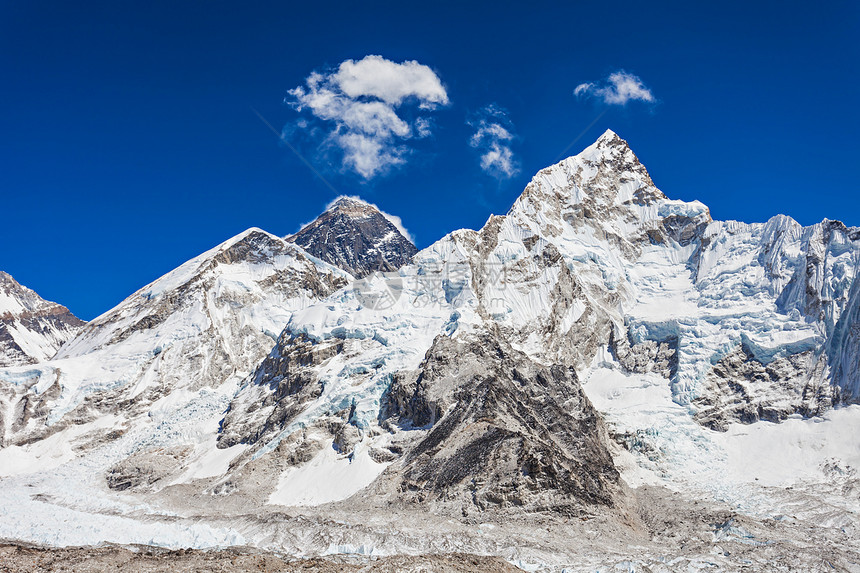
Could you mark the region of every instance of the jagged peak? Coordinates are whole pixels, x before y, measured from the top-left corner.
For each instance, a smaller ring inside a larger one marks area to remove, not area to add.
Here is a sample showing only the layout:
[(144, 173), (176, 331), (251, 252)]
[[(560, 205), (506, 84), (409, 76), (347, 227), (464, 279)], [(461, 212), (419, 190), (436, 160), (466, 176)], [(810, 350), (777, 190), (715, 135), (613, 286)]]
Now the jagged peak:
[(0, 315), (9, 314), (17, 314), (47, 309), (57, 309), (68, 310), (61, 305), (55, 302), (44, 299), (35, 291), (20, 283), (11, 275), (0, 270)]
[(172, 291), (188, 283), (220, 262), (230, 262), (246, 257), (262, 259), (266, 258), (258, 250), (266, 247), (258, 246), (243, 250), (241, 246), (263, 243), (269, 246), (274, 245), (285, 250), (301, 251), (283, 239), (258, 227), (250, 227), (187, 261), (144, 286), (112, 308), (103, 313), (90, 322), (96, 325), (110, 319), (128, 303), (142, 297), (152, 299), (167, 291)]
[(622, 159), (626, 163), (640, 164), (638, 159), (630, 147), (628, 142), (622, 138), (616, 133), (608, 128), (601, 136), (596, 139), (594, 143), (587, 147), (573, 158), (595, 161), (607, 156), (618, 157)]
[(258, 227), (250, 227), (187, 261), (155, 281), (160, 280), (177, 272), (181, 269), (189, 269), (196, 268), (201, 264), (217, 256), (221, 253), (231, 248), (256, 236), (264, 237), (268, 240), (277, 242), (284, 243), (284, 239), (273, 234)]
[(361, 205), (376, 208), (376, 206), (356, 195), (347, 195), (340, 195), (333, 200), (327, 205), (325, 210), (330, 210), (335, 208), (353, 205)]
[(258, 227), (250, 227), (227, 240), (210, 251), (217, 251), (226, 249), (246, 239), (255, 235), (263, 235), (269, 238), (275, 239), (279, 241), (284, 240), (277, 236)]
[(403, 225), (400, 217), (387, 213), (376, 205), (357, 196), (345, 195), (340, 195), (327, 204), (323, 212), (311, 222), (302, 225), (299, 231), (286, 238), (293, 242), (297, 236), (304, 232), (310, 227), (314, 226), (336, 214), (341, 214), (352, 219), (363, 219), (375, 216), (383, 217), (396, 228), (399, 233), (408, 241), (414, 244), (414, 238)]
[(630, 148), (628, 142), (609, 128), (597, 140), (577, 154), (538, 171), (507, 214), (519, 213), (532, 216), (547, 209), (549, 204), (555, 205), (554, 209), (558, 214), (567, 205), (580, 203), (589, 197), (604, 204), (624, 205), (628, 204), (647, 205), (667, 198), (654, 184), (644, 166)]
[(617, 145), (619, 144), (627, 146), (627, 142), (618, 135), (617, 133), (610, 129), (607, 129), (596, 141), (595, 143), (602, 143), (612, 145)]
[(64, 306), (42, 298), (38, 293), (21, 284), (8, 273), (0, 271), (0, 368), (37, 363), (49, 359), (56, 353), (60, 346), (73, 337), (85, 322), (77, 318)]
[(349, 215), (360, 214), (370, 212), (382, 212), (376, 206), (356, 196), (341, 195), (336, 198), (326, 206), (324, 213), (339, 211)]
[(341, 195), (326, 206), (326, 210), (311, 222), (305, 225), (296, 233), (285, 238), (290, 242), (301, 246), (306, 252), (359, 278), (378, 270), (395, 270), (410, 260), (417, 250), (408, 232), (403, 226), (399, 217), (389, 215), (373, 204), (358, 197)]
[(566, 169), (582, 163), (594, 164), (609, 161), (631, 169), (646, 171), (630, 147), (628, 142), (611, 129), (607, 129), (604, 133), (599, 136), (594, 142), (575, 155), (569, 156), (539, 171), (536, 175), (539, 176), (557, 169)]

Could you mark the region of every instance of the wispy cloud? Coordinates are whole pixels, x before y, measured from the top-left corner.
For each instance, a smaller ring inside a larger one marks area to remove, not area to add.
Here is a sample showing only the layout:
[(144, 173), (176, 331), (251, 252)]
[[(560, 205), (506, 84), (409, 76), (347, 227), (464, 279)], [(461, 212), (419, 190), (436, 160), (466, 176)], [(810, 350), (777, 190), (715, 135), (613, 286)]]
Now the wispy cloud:
[[(447, 93), (438, 76), (431, 68), (416, 61), (394, 62), (377, 55), (369, 55), (360, 60), (345, 60), (334, 70), (312, 73), (303, 85), (290, 90), (286, 101), (298, 111), (308, 113), (310, 117), (324, 124), (326, 143), (340, 150), (343, 167), (356, 173), (368, 180), (404, 163), (410, 149), (404, 144), (408, 139), (428, 137), (431, 133), (431, 122), (423, 115), (449, 102)], [(305, 118), (295, 124), (304, 130), (311, 127)], [(416, 108), (407, 115), (401, 112), (408, 107)]]
[(480, 111), (476, 118), (468, 122), (475, 130), (469, 141), (470, 146), (480, 151), (480, 167), (487, 173), (499, 179), (511, 178), (519, 171), (511, 146), (514, 139), (513, 126), (506, 111), (495, 105), (489, 105)]
[(630, 101), (635, 100), (654, 103), (655, 99), (651, 91), (647, 88), (639, 77), (623, 70), (619, 70), (611, 74), (604, 81), (582, 83), (575, 88), (574, 93), (577, 97), (594, 97), (602, 100), (606, 105), (624, 105)]

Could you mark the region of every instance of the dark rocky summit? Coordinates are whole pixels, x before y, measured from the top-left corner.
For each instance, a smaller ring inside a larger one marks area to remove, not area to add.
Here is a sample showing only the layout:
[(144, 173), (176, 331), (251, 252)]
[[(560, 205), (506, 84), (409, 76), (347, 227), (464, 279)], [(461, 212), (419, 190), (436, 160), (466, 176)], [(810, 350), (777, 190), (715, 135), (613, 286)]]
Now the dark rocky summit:
[(411, 260), (417, 249), (384, 214), (375, 207), (357, 198), (341, 197), (334, 202), (327, 211), (287, 240), (295, 242), (313, 256), (349, 272), (358, 279), (377, 271), (385, 272), (396, 270)]

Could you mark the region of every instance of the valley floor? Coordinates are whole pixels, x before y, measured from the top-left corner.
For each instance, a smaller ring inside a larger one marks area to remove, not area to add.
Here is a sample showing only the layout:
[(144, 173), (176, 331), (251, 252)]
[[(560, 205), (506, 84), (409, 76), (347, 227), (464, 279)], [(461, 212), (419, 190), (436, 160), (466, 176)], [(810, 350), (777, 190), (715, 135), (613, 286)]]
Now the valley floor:
[(449, 555), (399, 556), (376, 558), (319, 558), (303, 560), (285, 560), (274, 555), (261, 552), (230, 550), (211, 551), (191, 550), (161, 550), (149, 547), (127, 548), (116, 546), (93, 548), (73, 548), (53, 549), (14, 545), (1, 545), (0, 550), (0, 572), (7, 573), (64, 573), (100, 573), (108, 570), (120, 573), (227, 573), (256, 571), (269, 573), (292, 572), (319, 573), (348, 573), (369, 572), (380, 573), (446, 571), (493, 573), (506, 573), (518, 571), (515, 567), (497, 558), (460, 554)]

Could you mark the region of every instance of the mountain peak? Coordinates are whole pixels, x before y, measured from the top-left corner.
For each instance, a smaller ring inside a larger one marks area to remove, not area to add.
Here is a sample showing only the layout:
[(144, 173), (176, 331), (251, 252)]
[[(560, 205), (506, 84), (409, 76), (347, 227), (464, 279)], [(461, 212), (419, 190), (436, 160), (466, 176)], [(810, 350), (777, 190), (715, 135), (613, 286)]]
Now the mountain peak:
[(349, 272), (359, 279), (377, 270), (386, 271), (396, 270), (408, 262), (417, 250), (397, 217), (385, 213), (374, 205), (354, 196), (340, 196), (330, 203), (322, 214), (295, 234), (286, 239), (306, 249), (309, 254)]
[(356, 196), (351, 196), (343, 195), (338, 197), (328, 205), (325, 212), (339, 211), (349, 214), (360, 214), (374, 211), (381, 212), (373, 205)]
[(49, 359), (54, 355), (61, 345), (73, 337), (84, 323), (73, 315), (68, 309), (58, 304), (45, 300), (32, 290), (22, 285), (7, 273), (0, 271), (0, 367), (28, 364)]
[(617, 133), (610, 129), (607, 129), (595, 142), (596, 145), (605, 147), (612, 146), (618, 146), (629, 147), (626, 141), (620, 137)]
[(582, 215), (565, 221), (576, 221), (601, 227), (605, 223), (625, 220), (631, 217), (650, 216), (647, 212), (631, 212), (631, 205), (646, 206), (667, 198), (654, 184), (647, 171), (625, 140), (609, 129), (579, 153), (543, 169), (536, 174), (509, 211), (509, 215), (518, 213), (531, 219), (548, 217), (553, 220), (562, 217), (566, 211), (573, 210)]

